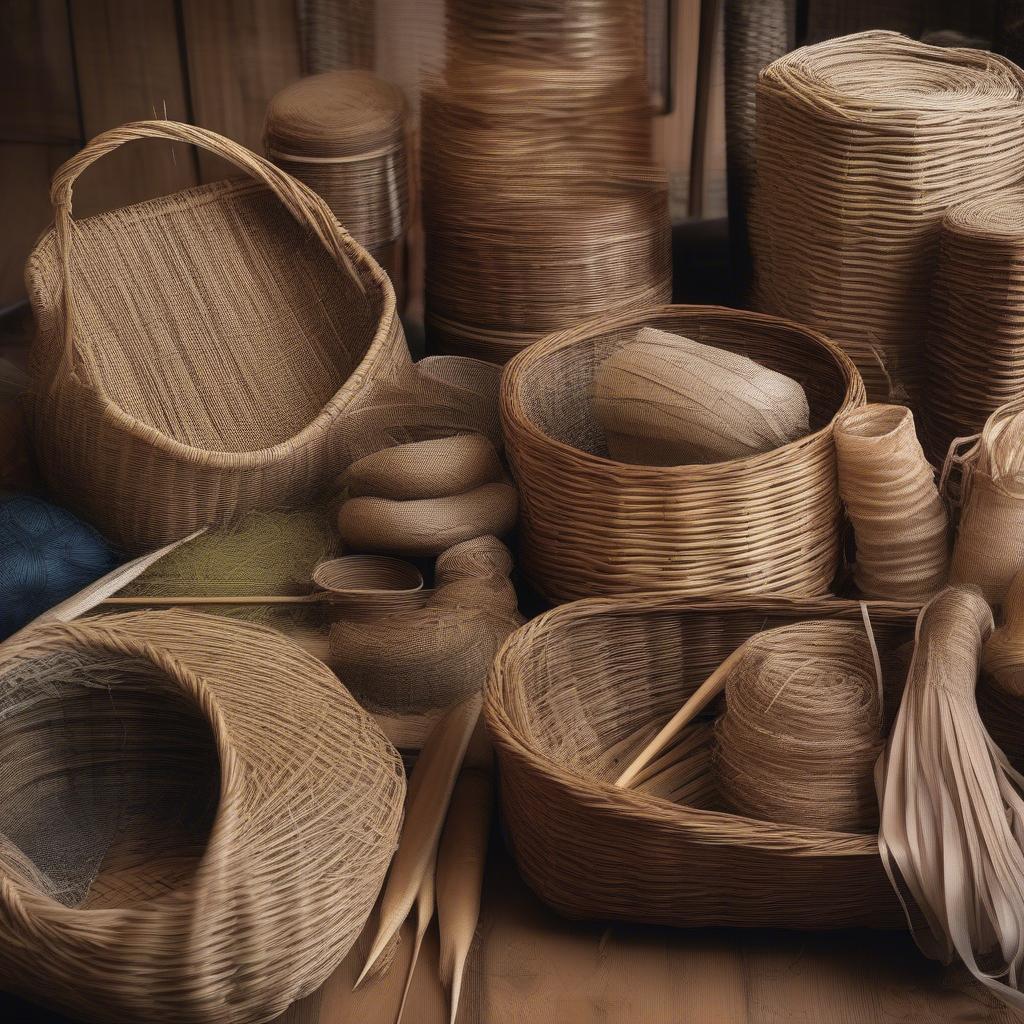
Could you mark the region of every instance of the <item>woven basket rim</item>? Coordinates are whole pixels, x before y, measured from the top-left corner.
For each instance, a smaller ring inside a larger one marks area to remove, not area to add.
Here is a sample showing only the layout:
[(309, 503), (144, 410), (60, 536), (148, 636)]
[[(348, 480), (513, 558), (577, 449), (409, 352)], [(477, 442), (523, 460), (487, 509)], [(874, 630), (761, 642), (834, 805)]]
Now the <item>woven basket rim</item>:
[[(185, 444), (127, 413), (96, 384), (87, 384), (75, 372), (74, 380), (77, 387), (96, 396), (102, 418), (134, 438), (158, 450), (197, 466), (225, 470), (264, 468), (291, 455), (316, 435), (326, 433), (339, 414), (358, 396), (361, 383), (372, 374), (383, 353), (397, 313), (395, 290), (386, 273), (334, 217), (340, 236), (365, 285), (381, 294), (383, 305), (374, 334), (362, 357), (339, 388), (318, 413), (296, 434), (264, 449), (239, 452), (204, 449)], [(183, 202), (193, 205), (196, 199), (207, 198), (211, 201), (260, 191), (269, 192), (267, 186), (242, 175), (192, 187), (173, 193), (106, 211), (76, 221), (76, 228), (125, 218), (126, 214), (137, 220), (152, 220), (172, 215)], [(37, 242), (28, 260), (26, 277), (29, 292), (45, 302), (40, 282), (49, 280), (41, 265), (44, 255), (52, 252), (55, 244), (55, 229), (52, 223)]]
[(821, 857), (877, 856), (877, 836), (837, 832), (807, 827), (781, 825), (726, 812), (695, 808), (578, 775), (532, 747), (505, 711), (500, 676), (515, 668), (536, 637), (563, 620), (612, 614), (660, 613), (677, 611), (718, 612), (759, 610), (774, 611), (820, 608), (820, 618), (841, 617), (861, 622), (861, 603), (876, 612), (895, 617), (906, 616), (908, 627), (921, 609), (918, 604), (892, 601), (861, 601), (836, 598), (791, 598), (779, 596), (688, 596), (645, 591), (624, 597), (595, 597), (569, 602), (548, 610), (513, 633), (500, 648), (486, 686), (485, 717), (492, 742), (505, 754), (561, 789), (571, 791), (573, 802), (610, 808), (620, 819), (699, 834), (702, 843), (736, 846), (736, 823), (744, 828), (743, 846), (749, 849)]
[[(782, 317), (716, 305), (667, 304), (659, 306), (625, 310), (614, 316), (603, 315), (587, 319), (573, 327), (549, 334), (513, 357), (504, 370), (500, 392), (500, 413), (505, 434), (515, 431), (554, 453), (572, 458), (586, 470), (597, 470), (612, 464), (622, 476), (640, 482), (652, 479), (684, 482), (712, 479), (722, 474), (730, 475), (738, 468), (757, 469), (777, 463), (786, 463), (797, 449), (814, 444), (829, 433), (840, 415), (865, 403), (865, 389), (859, 370), (846, 352), (820, 332)], [(654, 467), (625, 463), (589, 452), (552, 437), (540, 428), (526, 412), (523, 404), (524, 380), (534, 363), (544, 357), (620, 328), (649, 326), (652, 319), (685, 317), (715, 319), (724, 322), (734, 319), (782, 327), (825, 350), (835, 363), (845, 385), (843, 400), (828, 421), (816, 430), (777, 448), (757, 454), (712, 463)]]

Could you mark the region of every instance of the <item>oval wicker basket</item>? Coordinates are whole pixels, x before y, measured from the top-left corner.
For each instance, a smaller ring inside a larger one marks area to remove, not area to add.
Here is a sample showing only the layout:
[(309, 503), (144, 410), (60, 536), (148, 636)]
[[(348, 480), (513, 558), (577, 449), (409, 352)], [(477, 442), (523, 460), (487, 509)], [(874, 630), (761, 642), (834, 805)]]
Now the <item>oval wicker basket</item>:
[[(514, 633), (498, 654), (487, 688), (486, 721), (500, 765), (504, 816), (514, 855), (529, 885), (556, 910), (571, 917), (617, 919), (680, 926), (718, 925), (812, 929), (903, 926), (904, 915), (880, 862), (875, 834), (845, 834), (769, 823), (711, 809), (684, 806), (612, 784), (624, 764), (608, 763), (608, 751), (646, 726), (661, 726), (716, 666), (748, 637), (765, 628), (830, 617), (861, 621), (860, 603), (833, 599), (739, 598), (689, 598), (649, 594), (574, 602), (549, 611)], [(917, 606), (876, 602), (868, 605), (890, 698), (899, 698), (897, 646), (912, 638)]]
[[(592, 320), (548, 337), (518, 355), (508, 366), (502, 382), (501, 409), (507, 449), (520, 493), (521, 566), (534, 585), (553, 602), (597, 595), (647, 591), (742, 593), (763, 592), (804, 596), (826, 593), (837, 571), (840, 517), (832, 426), (837, 415), (864, 402), (864, 386), (849, 356), (815, 331), (774, 317), (717, 307), (666, 306)], [(647, 325), (742, 354), (801, 383), (809, 401), (811, 434), (764, 454), (715, 464), (655, 467), (620, 464), (607, 459), (605, 442), (591, 409), (590, 393), (595, 367)]]
[[(321, 198), (266, 160), (214, 133), (172, 121), (128, 124), (97, 136), (56, 172), (51, 191), (56, 220), (28, 260), (27, 284), (38, 327), (33, 354), (36, 393), (35, 430), (40, 466), (55, 495), (127, 549), (153, 548), (243, 512), (281, 507), (303, 500), (345, 466), (351, 445), (345, 431), (358, 429), (356, 413), (371, 405), (386, 405), (385, 384), (414, 389), (412, 369), (388, 277), (339, 224)], [(99, 158), (130, 141), (155, 138), (194, 144), (232, 162), (248, 174), (73, 222), (72, 191), (76, 178)]]
[(77, 1019), (115, 1024), (253, 1024), (274, 1019), (292, 1002), (317, 988), (349, 951), (373, 906), (398, 838), (405, 788), (401, 760), (374, 723), (324, 665), (273, 630), (218, 617), (173, 611), (132, 613), (36, 627), (0, 648), (0, 952), (0, 987), (61, 1009)]

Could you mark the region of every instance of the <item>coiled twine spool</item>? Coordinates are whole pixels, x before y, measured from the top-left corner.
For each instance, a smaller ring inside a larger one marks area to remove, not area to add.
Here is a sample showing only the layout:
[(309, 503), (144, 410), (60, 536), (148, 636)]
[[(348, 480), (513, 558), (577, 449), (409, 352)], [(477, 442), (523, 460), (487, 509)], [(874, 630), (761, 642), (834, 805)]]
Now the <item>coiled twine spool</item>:
[(364, 70), (337, 70), (301, 79), (275, 94), (268, 107), (265, 125), (265, 144), (268, 158), (316, 191), (328, 204), (340, 223), (363, 245), (391, 276), (400, 302), (404, 287), (403, 242), (408, 220), (409, 194), (406, 143), (406, 103), (401, 90)]
[(746, 652), (728, 676), (725, 688), (726, 709), (715, 724), (718, 789), (725, 804), (738, 814), (773, 822), (845, 832), (868, 832), (878, 823), (872, 768), (882, 748), (879, 684), (868, 639), (861, 625), (828, 621), (809, 621), (767, 631), (751, 641)]
[(926, 383), (922, 412), (928, 454), (936, 465), (942, 462), (953, 439), (980, 432), (988, 416), (1001, 405), (1024, 393), (1024, 194), (1015, 192), (957, 204), (946, 212), (942, 223), (939, 261), (932, 287), (932, 311), (927, 348)]

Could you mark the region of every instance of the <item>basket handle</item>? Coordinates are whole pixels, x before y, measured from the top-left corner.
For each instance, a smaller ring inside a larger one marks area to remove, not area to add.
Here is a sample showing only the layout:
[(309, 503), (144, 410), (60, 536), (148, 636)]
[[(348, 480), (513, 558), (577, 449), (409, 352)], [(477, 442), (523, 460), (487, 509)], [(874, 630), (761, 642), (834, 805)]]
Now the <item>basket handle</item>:
[(347, 252), (352, 238), (339, 223), (325, 201), (311, 189), (269, 161), (241, 145), (210, 130), (174, 121), (150, 120), (129, 123), (99, 134), (57, 169), (52, 180), (50, 196), (54, 211), (54, 230), (57, 255), (63, 276), (64, 323), (64, 346), (56, 378), (71, 369), (74, 354), (73, 321), (73, 293), (70, 268), (70, 251), (76, 230), (72, 217), (73, 186), (80, 175), (97, 160), (129, 142), (146, 139), (158, 139), (189, 144), (223, 158), (269, 188), (298, 222), (309, 227), (338, 265), (344, 267), (363, 293), (366, 289)]

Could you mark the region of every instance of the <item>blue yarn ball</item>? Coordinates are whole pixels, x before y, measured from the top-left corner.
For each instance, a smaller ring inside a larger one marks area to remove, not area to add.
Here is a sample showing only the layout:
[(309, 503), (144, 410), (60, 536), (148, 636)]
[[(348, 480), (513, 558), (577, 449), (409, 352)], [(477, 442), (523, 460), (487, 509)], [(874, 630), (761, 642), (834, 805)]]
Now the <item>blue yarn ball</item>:
[(0, 501), (0, 639), (6, 638), (36, 617), (87, 586), (117, 566), (120, 560), (98, 532), (68, 512), (39, 498), (26, 495), (17, 495)]

